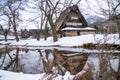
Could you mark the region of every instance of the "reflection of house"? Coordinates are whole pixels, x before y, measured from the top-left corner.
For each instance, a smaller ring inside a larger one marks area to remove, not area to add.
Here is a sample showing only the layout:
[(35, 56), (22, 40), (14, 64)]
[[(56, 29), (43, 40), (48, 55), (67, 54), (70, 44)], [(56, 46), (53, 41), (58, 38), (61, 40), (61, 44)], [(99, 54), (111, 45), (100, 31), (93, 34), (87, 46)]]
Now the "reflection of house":
[(88, 25), (85, 19), (82, 15), (80, 11), (79, 10), (78, 6), (76, 5), (71, 6), (73, 7), (69, 7), (61, 13), (59, 17), (56, 22), (56, 26), (57, 32), (59, 35), (59, 36), (63, 37), (61, 36), (76, 36), (82, 34), (88, 34), (93, 33), (91, 34), (95, 33), (95, 29), (93, 28), (87, 27)]
[(68, 54), (69, 55), (65, 54), (63, 56), (64, 62), (66, 60), (65, 64), (63, 64), (64, 68), (65, 66), (67, 70), (71, 72), (71, 74), (75, 74), (81, 71), (85, 65), (86, 62), (88, 58), (89, 54), (86, 54), (82, 53), (84, 54), (77, 53), (79, 54), (73, 53), (71, 54), (75, 54), (77, 55), (72, 55), (72, 56)]
[(55, 57), (54, 55), (55, 59), (54, 59), (55, 61), (54, 65), (55, 63), (61, 65), (63, 67), (72, 74), (74, 75), (75, 74), (81, 71), (83, 68), (88, 58), (89, 54), (83, 53), (79, 53), (67, 51), (60, 51), (56, 50), (56, 52), (54, 49), (55, 53), (54, 51)]

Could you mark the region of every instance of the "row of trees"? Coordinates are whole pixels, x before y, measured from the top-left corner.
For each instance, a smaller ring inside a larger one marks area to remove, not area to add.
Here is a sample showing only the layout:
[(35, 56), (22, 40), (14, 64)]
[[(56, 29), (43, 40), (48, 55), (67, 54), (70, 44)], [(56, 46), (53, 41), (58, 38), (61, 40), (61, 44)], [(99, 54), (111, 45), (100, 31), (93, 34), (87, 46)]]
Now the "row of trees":
[[(55, 22), (58, 17), (60, 14), (66, 7), (71, 6), (77, 4), (79, 4), (81, 0), (63, 0), (65, 1), (59, 0), (32, 0), (32, 2), (35, 2), (34, 7), (30, 7), (36, 9), (37, 13), (39, 14), (36, 18), (32, 19), (33, 23), (34, 21), (39, 30), (39, 33), (37, 39), (38, 41), (40, 38), (40, 33), (41, 29), (45, 28), (45, 33), (44, 35), (46, 40), (47, 36), (48, 30), (47, 30), (49, 25), (50, 27), (54, 42), (55, 41), (57, 41), (56, 28), (56, 24)], [(6, 25), (7, 27), (7, 31), (10, 31), (8, 30), (13, 29), (15, 38), (16, 38), (16, 41), (19, 41), (18, 32), (17, 34), (17, 29), (20, 23), (18, 22), (23, 21), (19, 18), (20, 12), (19, 14), (20, 10), (24, 10), (25, 7), (21, 6), (26, 4), (24, 3), (28, 3), (30, 0), (29, 1), (21, 0), (4, 0), (6, 1), (1, 1), (0, 4), (0, 17), (3, 17), (0, 20), (0, 21), (4, 21), (5, 23), (5, 25), (0, 23), (2, 28)], [(98, 4), (98, 5), (102, 13), (101, 15), (107, 16), (105, 15), (107, 15), (108, 20), (113, 20), (117, 22), (118, 29), (119, 35), (120, 33), (120, 22), (118, 17), (116, 16), (119, 14), (120, 10), (120, 1), (118, 0), (104, 0), (104, 1), (108, 7), (107, 8), (103, 8), (101, 7), (99, 2), (98, 2), (100, 0), (97, 0), (95, 1), (99, 3)], [(39, 17), (39, 21), (36, 21), (36, 19), (38, 19)], [(88, 4), (87, 2), (88, 6), (90, 6), (89, 2)], [(88, 0), (85, 1), (88, 2)], [(109, 32), (109, 27), (108, 30)], [(93, 10), (92, 8), (91, 10)]]
[[(13, 28), (15, 37), (17, 42), (18, 41), (19, 41), (17, 30), (17, 26), (18, 26), (17, 22), (19, 19), (19, 10), (22, 3), (21, 4), (21, 0), (7, 0), (4, 2), (5, 1), (1, 1), (0, 8), (0, 16), (4, 17), (4, 19), (1, 19), (5, 21), (5, 23), (7, 23), (8, 30), (10, 30), (10, 28)], [(5, 26), (1, 24), (2, 29), (3, 27)]]
[[(47, 30), (48, 24), (51, 28), (51, 32), (53, 36), (53, 40), (56, 41), (57, 41), (56, 29), (55, 25), (56, 26), (55, 22), (58, 16), (63, 9), (74, 4), (72, 3), (75, 1), (73, 0), (64, 0), (66, 1), (59, 0), (55, 1), (57, 0), (34, 0), (32, 1), (37, 3), (33, 5), (37, 5), (35, 7), (35, 9), (37, 9), (39, 16), (36, 16), (38, 17), (34, 19), (34, 20), (38, 18), (40, 18), (40, 22), (35, 23), (39, 30), (39, 34), (37, 35), (39, 35), (37, 39), (38, 41), (40, 38), (40, 32), (43, 26), (44, 27), (45, 27), (46, 30), (44, 31), (46, 31), (45, 36), (45, 40), (47, 36)], [(4, 20), (6, 24), (7, 23), (8, 23), (7, 26), (8, 27), (13, 29), (15, 38), (16, 38), (16, 41), (19, 41), (19, 39), (17, 31), (18, 25), (19, 25), (18, 22), (21, 21), (19, 18), (20, 13), (19, 12), (20, 10), (24, 10), (22, 6), (22, 4), (26, 1), (20, 0), (4, 0), (6, 1), (1, 1), (0, 4), (0, 16), (5, 17), (5, 19), (1, 19), (0, 21)], [(77, 0), (76, 3), (73, 3), (76, 4), (77, 4), (82, 0)], [(4, 26), (2, 23), (1, 25), (2, 29)], [(62, 6), (62, 8), (59, 7)], [(31, 8), (33, 8), (32, 6)], [(27, 4), (27, 1), (26, 2)]]
[[(120, 1), (118, 0), (102, 0), (104, 1), (94, 0), (96, 1), (99, 8), (97, 8), (101, 11), (98, 13), (99, 12), (94, 12), (97, 13), (99, 15), (104, 16), (106, 20), (104, 23), (106, 24), (101, 24), (99, 28), (98, 27), (99, 31), (106, 32), (107, 34), (113, 32), (118, 32), (119, 34), (119, 39), (120, 37)], [(92, 10), (93, 10), (91, 7), (89, 8)], [(98, 21), (98, 22), (102, 22), (103, 23), (102, 21)], [(95, 27), (98, 25), (93, 26)], [(88, 5), (90, 6), (89, 3)], [(104, 6), (101, 6), (102, 5)]]
[[(65, 1), (59, 0), (36, 0), (38, 1), (35, 0), (37, 4), (34, 5), (37, 5), (36, 8), (37, 9), (40, 11), (38, 12), (40, 15), (40, 17), (41, 21), (40, 19), (41, 22), (39, 30), (40, 28), (40, 32), (43, 26), (45, 29), (45, 35), (44, 33), (45, 36), (45, 40), (47, 36), (47, 30), (48, 28), (46, 27), (50, 26), (52, 37), (53, 35), (53, 41), (57, 41), (56, 27), (56, 23), (55, 22), (60, 14), (66, 7), (76, 4), (77, 4), (82, 0), (63, 0)], [(39, 35), (37, 39), (38, 39), (39, 41), (40, 37)], [(74, 2), (75, 1), (77, 2)]]

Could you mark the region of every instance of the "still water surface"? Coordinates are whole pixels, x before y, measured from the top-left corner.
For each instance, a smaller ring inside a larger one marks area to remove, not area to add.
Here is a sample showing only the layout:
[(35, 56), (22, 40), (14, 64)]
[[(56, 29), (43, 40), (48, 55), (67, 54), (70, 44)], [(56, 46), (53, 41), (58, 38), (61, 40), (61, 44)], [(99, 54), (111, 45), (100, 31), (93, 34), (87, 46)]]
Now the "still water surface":
[(73, 74), (75, 74), (82, 70), (82, 67), (83, 69), (85, 63), (88, 58), (89, 54), (79, 52), (79, 50), (75, 50), (78, 51), (76, 53), (74, 49), (73, 50), (71, 49), (63, 49), (47, 48), (40, 48), (42, 49), (36, 48), (29, 49), (27, 48), (18, 48), (20, 47), (15, 48), (7, 47), (3, 47), (5, 48), (0, 48), (0, 69), (7, 70), (15, 72), (20, 72), (34, 74), (46, 72), (51, 73), (49, 72), (56, 71), (52, 69), (57, 69), (57, 70), (60, 74), (64, 74), (65, 71), (69, 71)]

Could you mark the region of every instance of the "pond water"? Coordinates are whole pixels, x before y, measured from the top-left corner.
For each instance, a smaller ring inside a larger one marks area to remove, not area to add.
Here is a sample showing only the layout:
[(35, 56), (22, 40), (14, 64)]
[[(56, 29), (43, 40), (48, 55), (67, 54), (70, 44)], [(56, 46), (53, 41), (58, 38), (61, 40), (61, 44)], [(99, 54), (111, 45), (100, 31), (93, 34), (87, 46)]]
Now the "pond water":
[[(5, 70), (16, 72), (20, 72), (32, 74), (37, 74), (45, 72), (50, 73), (55, 71), (60, 74), (64, 75), (65, 72), (68, 71), (72, 74), (76, 74), (82, 70), (85, 65), (87, 60), (89, 60), (88, 57), (92, 55), (92, 56), (94, 55), (95, 56), (91, 58), (95, 58), (96, 53), (99, 53), (99, 51), (97, 50), (89, 50), (81, 48), (69, 48), (51, 47), (26, 47), (2, 46), (0, 49), (0, 69)], [(119, 51), (115, 51), (115, 53), (120, 53)], [(98, 54), (97, 55), (98, 58)]]
[(15, 72), (20, 72), (34, 74), (46, 72), (49, 73), (53, 71), (58, 71), (60, 74), (64, 74), (65, 71), (69, 71), (73, 74), (75, 74), (81, 71), (83, 68), (85, 64), (87, 59), (88, 59), (89, 54), (78, 52), (82, 50), (80, 49), (75, 50), (71, 48), (70, 49), (64, 48), (65, 49), (48, 48), (31, 48), (33, 49), (23, 48), (7, 47), (3, 47), (5, 48), (0, 48), (0, 69), (7, 70)]

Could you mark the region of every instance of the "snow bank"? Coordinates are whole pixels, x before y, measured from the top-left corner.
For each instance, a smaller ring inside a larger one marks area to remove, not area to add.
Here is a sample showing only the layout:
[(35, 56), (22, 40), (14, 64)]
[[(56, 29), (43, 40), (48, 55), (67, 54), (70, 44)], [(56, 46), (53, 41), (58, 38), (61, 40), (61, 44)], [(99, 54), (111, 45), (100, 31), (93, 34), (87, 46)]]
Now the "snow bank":
[(28, 74), (18, 73), (6, 71), (0, 70), (0, 80), (39, 80), (43, 75), (44, 77), (44, 73), (42, 74)]
[(94, 34), (96, 35), (92, 34), (88, 34), (90, 35), (83, 35), (71, 37), (63, 37), (58, 39), (58, 41), (54, 42), (53, 43), (53, 38), (52, 37), (48, 37), (47, 40), (41, 39), (40, 40), (40, 41), (35, 40), (37, 39), (33, 39), (21, 40), (18, 42), (14, 41), (10, 44), (13, 45), (28, 46), (62, 46), (67, 47), (76, 46), (80, 46), (87, 43), (94, 43), (92, 44), (99, 43), (103, 43), (116, 44), (120, 44), (120, 40), (118, 38), (118, 34), (111, 34), (107, 36), (106, 36), (102, 34)]
[[(24, 74), (21, 72), (22, 73), (17, 73), (8, 71), (0, 70), (0, 80), (48, 80), (48, 79), (51, 75), (52, 74), (49, 75), (45, 73), (39, 74)], [(66, 72), (64, 76), (62, 76), (58, 74), (51, 80), (73, 80), (74, 76), (75, 75), (72, 75), (68, 72)]]
[[(7, 36), (7, 39), (15, 39), (15, 37), (13, 36)], [(2, 35), (0, 35), (0, 39), (4, 39), (6, 38)]]

